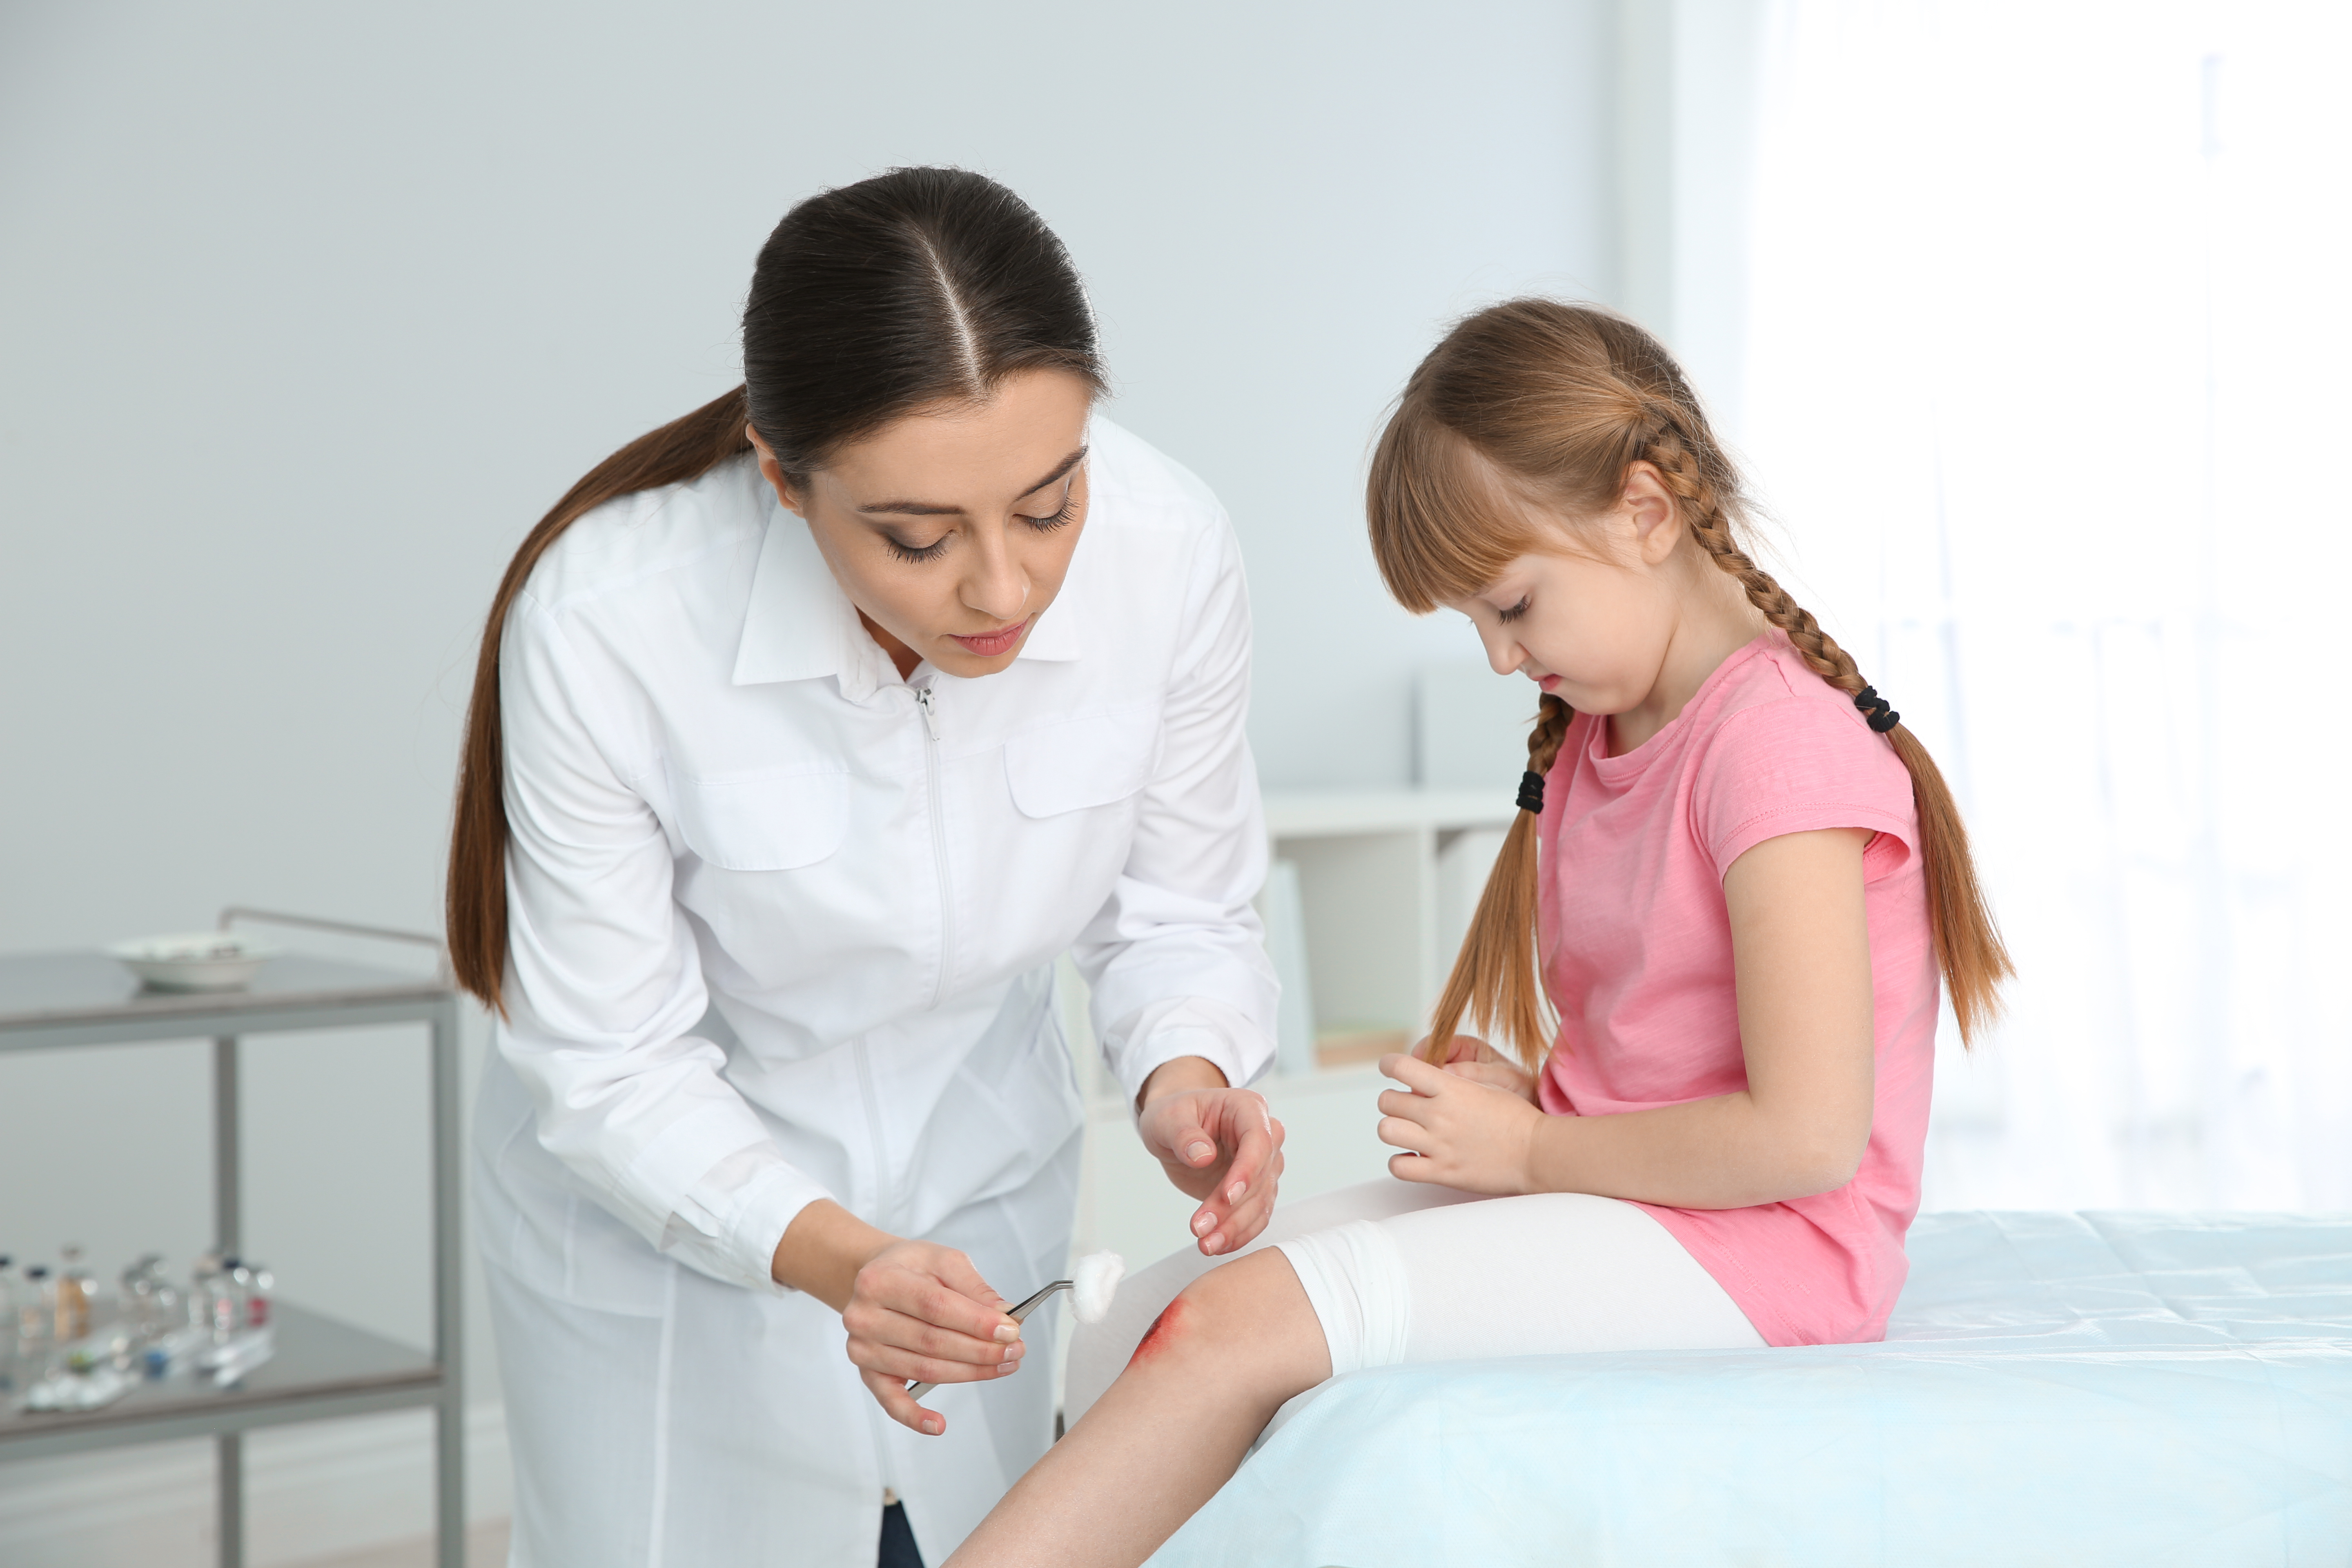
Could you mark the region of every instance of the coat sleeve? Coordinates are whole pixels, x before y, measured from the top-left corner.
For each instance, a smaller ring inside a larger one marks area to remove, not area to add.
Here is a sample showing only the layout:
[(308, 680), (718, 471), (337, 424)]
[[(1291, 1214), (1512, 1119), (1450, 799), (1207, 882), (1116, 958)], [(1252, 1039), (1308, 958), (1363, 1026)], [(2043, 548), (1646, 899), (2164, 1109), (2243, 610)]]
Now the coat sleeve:
[(1092, 1017), (1108, 1065), (1133, 1103), (1152, 1069), (1181, 1056), (1200, 1056), (1214, 1063), (1235, 1087), (1253, 1081), (1272, 1064), (1278, 988), (1252, 901), (1265, 878), (1267, 849), (1255, 771), (1246, 738), (1251, 626), (1237, 541), (1221, 510), (1192, 554), (1164, 706), (1160, 758), (1147, 786), (1129, 855), (1112, 893), (1073, 945), (1072, 956), (1092, 989)]
[(613, 673), (598, 668), (567, 640), (561, 620), (527, 594), (515, 601), (501, 649), (501, 706), (509, 842), (507, 867), (509, 953), (504, 992), (509, 1015), (497, 1030), (497, 1047), (533, 1098), (539, 1141), (584, 1183), (599, 1202), (656, 1247), (712, 1278), (771, 1291), (772, 1252), (792, 1219), (826, 1189), (782, 1157), (756, 1112), (722, 1077), (723, 1047), (696, 1033), (709, 1004), (692, 934), (672, 898), (673, 857), (660, 821), (611, 758), (627, 750), (612, 745)]

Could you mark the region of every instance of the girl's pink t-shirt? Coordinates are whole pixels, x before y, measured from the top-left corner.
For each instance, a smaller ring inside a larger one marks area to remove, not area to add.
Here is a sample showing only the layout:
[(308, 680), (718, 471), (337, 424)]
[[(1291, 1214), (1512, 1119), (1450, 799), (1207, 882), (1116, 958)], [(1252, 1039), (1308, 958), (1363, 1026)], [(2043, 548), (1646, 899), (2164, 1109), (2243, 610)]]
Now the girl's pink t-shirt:
[(1606, 720), (1578, 714), (1549, 776), (1540, 824), (1542, 952), (1562, 1027), (1539, 1081), (1539, 1105), (1553, 1114), (1605, 1115), (1738, 1092), (1746, 1086), (1723, 875), (1746, 850), (1771, 837), (1837, 826), (1873, 830), (1863, 861), (1875, 1004), (1876, 1095), (1869, 1144), (1853, 1181), (1825, 1194), (1749, 1207), (1710, 1211), (1643, 1204), (1719, 1282), (1769, 1343), (1780, 1345), (1880, 1340), (1907, 1270), (1902, 1242), (1916, 1210), (1939, 994), (1908, 770), (1844, 695), (1818, 678), (1776, 630), (1727, 658), (1671, 723), (1630, 753), (1608, 756)]

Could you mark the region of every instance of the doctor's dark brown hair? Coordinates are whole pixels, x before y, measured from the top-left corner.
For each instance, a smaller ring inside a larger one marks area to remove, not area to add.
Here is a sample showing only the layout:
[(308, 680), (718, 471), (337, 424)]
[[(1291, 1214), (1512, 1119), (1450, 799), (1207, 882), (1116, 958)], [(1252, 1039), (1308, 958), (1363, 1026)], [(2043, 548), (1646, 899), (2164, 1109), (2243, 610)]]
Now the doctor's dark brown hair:
[(1071, 373), (1101, 392), (1104, 381), (1090, 309), (1065, 247), (1034, 212), (1006, 188), (981, 175), (950, 168), (899, 169), (803, 200), (783, 217), (759, 252), (743, 316), (744, 385), (618, 449), (573, 485), (522, 541), (497, 589), (480, 645), (461, 758), (446, 894), (447, 939), (454, 973), (464, 988), (502, 1015), (508, 939), (506, 865), (510, 832), (505, 808), (499, 656), (508, 613), (539, 560), (572, 521), (607, 501), (638, 491), (689, 481), (752, 450), (748, 433), (755, 429), (793, 479), (822, 468), (832, 453), (904, 416), (934, 405), (984, 401), (1005, 377), (1034, 369)]
[[(1556, 547), (1496, 495), (1497, 487), (1573, 517), (1599, 515), (1615, 504), (1634, 462), (1652, 464), (1695, 541), (1826, 683), (1850, 696), (1865, 689), (1853, 660), (1739, 545), (1748, 512), (1739, 474), (1713, 434), (1684, 374), (1658, 342), (1630, 321), (1591, 307), (1525, 298), (1480, 310), (1459, 322), (1415, 370), (1377, 445), (1368, 488), (1368, 519), (1378, 565), (1392, 595), (1416, 614), (1475, 595), (1520, 554)], [(1466, 1019), (1498, 1033), (1531, 1071), (1538, 1069), (1551, 1045), (1538, 949), (1538, 851), (1535, 816), (1521, 810), (1508, 833), (1433, 1017), (1428, 1049), (1442, 1063), (1455, 1028)], [(1899, 722), (1885, 733), (1912, 777), (1935, 951), (1965, 1041), (1997, 1016), (1999, 984), (2014, 972), (1980, 889), (1960, 816), (1937, 765), (1916, 738)], [(1548, 775), (1573, 716), (1564, 700), (1545, 694), (1528, 742), (1528, 769)]]

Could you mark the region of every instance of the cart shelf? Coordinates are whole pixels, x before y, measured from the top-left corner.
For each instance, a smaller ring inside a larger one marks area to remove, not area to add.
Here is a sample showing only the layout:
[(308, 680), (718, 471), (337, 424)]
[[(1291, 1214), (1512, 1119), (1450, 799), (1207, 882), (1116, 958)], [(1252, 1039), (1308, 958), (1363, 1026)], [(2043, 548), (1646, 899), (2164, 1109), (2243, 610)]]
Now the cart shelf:
[[(220, 1563), (236, 1568), (243, 1563), (243, 1432), (258, 1426), (430, 1406), (436, 1423), (436, 1506), (438, 1560), (443, 1568), (462, 1568), (464, 1507), (460, 1365), (457, 995), (446, 981), (373, 966), (292, 954), (270, 959), (247, 989), (181, 994), (145, 989), (111, 957), (89, 952), (0, 956), (0, 1053), (175, 1039), (212, 1041), (215, 1240), (224, 1254), (241, 1251), (239, 1037), (248, 1034), (420, 1023), (429, 1026), (432, 1077), (434, 1348), (427, 1353), (297, 1306), (278, 1307), (274, 1357), (225, 1389), (184, 1374), (139, 1387), (100, 1411), (0, 1414), (0, 1459), (77, 1452), (176, 1438), (213, 1436), (217, 1454)], [(439, 946), (435, 940), (250, 910), (228, 910), (223, 927), (240, 918)]]
[(0, 1410), (0, 1458), (55, 1455), (167, 1439), (207, 1436), (289, 1422), (333, 1418), (435, 1404), (443, 1389), (440, 1368), (429, 1353), (299, 1306), (273, 1301), (275, 1354), (229, 1386), (215, 1387), (208, 1373), (183, 1373), (141, 1384), (111, 1405), (94, 1411), (37, 1413)]

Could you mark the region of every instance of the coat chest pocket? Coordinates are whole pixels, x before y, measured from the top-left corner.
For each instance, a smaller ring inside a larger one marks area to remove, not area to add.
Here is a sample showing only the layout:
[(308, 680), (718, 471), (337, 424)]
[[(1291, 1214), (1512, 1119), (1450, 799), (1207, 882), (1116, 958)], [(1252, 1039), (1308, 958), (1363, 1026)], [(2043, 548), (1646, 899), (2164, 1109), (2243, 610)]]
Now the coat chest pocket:
[(1160, 732), (1160, 710), (1157, 703), (1141, 703), (1086, 714), (1042, 725), (1009, 737), (1004, 751), (1008, 785), (1014, 805), (1024, 816), (1041, 818), (1122, 801), (1143, 788), (1157, 760)]
[(680, 836), (700, 860), (718, 868), (742, 871), (786, 870), (815, 864), (835, 853), (845, 837), (849, 807), (849, 778), (845, 770), (831, 764), (800, 764), (703, 780), (673, 772), (670, 778)]

